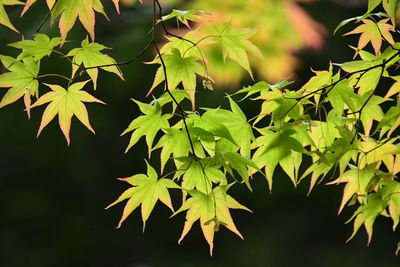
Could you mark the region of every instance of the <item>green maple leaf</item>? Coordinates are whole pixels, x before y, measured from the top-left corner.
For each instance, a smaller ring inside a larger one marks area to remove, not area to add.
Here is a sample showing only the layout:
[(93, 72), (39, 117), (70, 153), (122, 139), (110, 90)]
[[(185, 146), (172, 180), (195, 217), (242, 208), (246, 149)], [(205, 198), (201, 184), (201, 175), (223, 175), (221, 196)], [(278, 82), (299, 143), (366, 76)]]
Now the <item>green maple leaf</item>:
[(39, 72), (39, 63), (35, 62), (32, 57), (26, 58), (21, 62), (14, 59), (8, 56), (0, 55), (0, 59), (2, 63), (6, 68), (9, 72), (4, 73), (0, 75), (0, 88), (10, 88), (7, 92), (3, 97), (0, 103), (0, 108), (12, 103), (24, 96), (24, 100), (25, 106), (29, 117), (30, 115), (31, 96), (38, 96), (38, 91), (39, 83), (36, 78)]
[(55, 117), (58, 113), (59, 125), (69, 145), (70, 139), (69, 134), (71, 126), (71, 121), (74, 114), (91, 132), (95, 133), (95, 132), (90, 124), (87, 110), (83, 102), (95, 102), (105, 104), (105, 103), (95, 98), (91, 95), (81, 89), (85, 86), (88, 81), (71, 84), (67, 90), (58, 85), (46, 84), (52, 91), (41, 96), (32, 106), (32, 108), (48, 103), (48, 104), (42, 116), (41, 124), (40, 125), (37, 136), (39, 136), (41, 132)]
[[(161, 172), (163, 172), (166, 162), (170, 159), (172, 154), (177, 169), (181, 169), (183, 163), (177, 159), (188, 156), (189, 154), (193, 152), (190, 143), (187, 132), (181, 120), (175, 125), (171, 128), (162, 129), (165, 133), (160, 139), (156, 145), (153, 149), (154, 150), (161, 148), (162, 149), (160, 154), (161, 164)], [(199, 140), (195, 138), (193, 134), (194, 130), (192, 121), (188, 120), (187, 124), (195, 152), (198, 157), (204, 157), (204, 151), (202, 146)]]
[(273, 174), (278, 163), (291, 179), (295, 186), (297, 185), (299, 167), (300, 167), (302, 160), (302, 152), (304, 152), (304, 148), (300, 142), (292, 136), (296, 133), (294, 130), (290, 129), (275, 133), (269, 130), (259, 129), (259, 130), (262, 135), (255, 140), (254, 147), (257, 149), (253, 156), (252, 160), (260, 169), (265, 168), (266, 172), (266, 177), (268, 181), (270, 189), (272, 188)]
[(230, 23), (226, 23), (221, 25), (215, 25), (214, 29), (210, 33), (210, 35), (217, 36), (215, 38), (220, 44), (222, 46), (224, 59), (229, 58), (237, 63), (247, 71), (253, 77), (247, 53), (253, 54), (255, 56), (259, 58), (263, 58), (261, 51), (248, 39), (257, 33), (258, 29), (242, 28), (234, 28)]
[(400, 104), (399, 102), (396, 106), (392, 106), (383, 117), (381, 121), (380, 120), (376, 130), (376, 131), (380, 131), (380, 137), (381, 137), (386, 133), (388, 133), (388, 137), (392, 135), (392, 134), (400, 125)]
[(162, 109), (159, 103), (155, 102), (151, 104), (146, 104), (136, 100), (133, 100), (139, 107), (143, 115), (140, 116), (132, 121), (128, 127), (122, 134), (123, 136), (127, 133), (132, 132), (129, 144), (125, 152), (135, 145), (141, 137), (145, 136), (148, 149), (150, 155), (152, 149), (153, 141), (156, 135), (161, 129), (170, 127), (168, 120), (173, 115), (167, 114), (162, 115)]
[[(101, 51), (108, 48), (100, 44), (94, 42), (90, 43), (89, 42), (88, 38), (87, 38), (81, 42), (81, 48), (76, 48), (70, 51), (66, 56), (73, 56), (73, 62), (72, 69), (73, 67), (72, 76), (74, 76), (77, 71), (82, 63), (85, 68), (90, 68), (86, 70), (92, 81), (94, 85), (95, 90), (97, 86), (98, 68), (91, 68), (92, 67), (99, 66), (116, 64), (115, 60), (109, 56), (100, 52)], [(122, 73), (117, 66), (110, 66), (106, 67), (101, 67), (99, 68), (109, 72), (114, 73), (124, 80)]]
[(195, 188), (199, 191), (203, 193), (208, 195), (212, 190), (212, 183), (220, 184), (221, 183), (226, 183), (226, 178), (223, 172), (219, 169), (220, 165), (213, 164), (213, 158), (207, 158), (198, 160), (190, 157), (180, 158), (179, 161), (185, 163), (180, 167), (181, 171), (177, 172), (175, 177), (179, 177), (182, 176), (182, 188), (185, 190), (191, 190)]
[(382, 189), (382, 198), (388, 201), (388, 205), (389, 213), (393, 221), (393, 231), (395, 231), (398, 224), (399, 224), (400, 218), (400, 183), (396, 181), (384, 181), (380, 182), (385, 186)]
[(333, 108), (333, 109), (338, 116), (342, 116), (343, 112), (345, 109), (349, 109), (353, 112), (357, 112), (357, 102), (356, 100), (358, 96), (356, 94), (351, 86), (349, 86), (349, 82), (347, 79), (341, 80), (343, 81), (337, 83), (333, 88), (329, 90), (326, 100), (330, 102)]
[(384, 9), (391, 20), (393, 25), (397, 24), (396, 23), (396, 19), (395, 12), (396, 12), (397, 0), (383, 0), (383, 5)]
[(238, 153), (231, 152), (227, 152), (223, 151), (225, 152), (220, 152), (216, 153), (215, 157), (214, 162), (223, 166), (225, 170), (233, 177), (235, 177), (234, 171), (236, 171), (245, 183), (250, 190), (252, 190), (249, 179), (251, 174), (257, 171), (261, 172), (260, 168), (256, 164), (256, 163), (251, 160), (247, 157), (243, 156)]
[(6, 5), (23, 5), (24, 3), (20, 1), (14, 0), (0, 0), (0, 24), (2, 24), (7, 27), (13, 30), (14, 31), (19, 33), (19, 31), (14, 27), (10, 21), (10, 20), (4, 7)]
[(194, 222), (200, 219), (200, 223), (203, 234), (210, 247), (210, 253), (212, 256), (213, 247), (214, 233), (218, 230), (219, 225), (223, 225), (243, 239), (242, 236), (236, 227), (231, 216), (229, 209), (240, 209), (250, 211), (249, 209), (239, 203), (225, 192), (229, 189), (229, 185), (223, 185), (214, 188), (208, 195), (196, 190), (189, 191), (191, 197), (184, 202), (181, 208), (174, 213), (175, 215), (183, 211), (187, 210), (185, 224), (180, 238), (178, 242), (180, 243), (190, 230)]
[(387, 200), (386, 202), (379, 193), (372, 193), (367, 196), (365, 201), (355, 212), (348, 222), (354, 219), (353, 233), (348, 239), (347, 241), (351, 240), (355, 235), (360, 227), (364, 224), (366, 230), (368, 235), (368, 245), (372, 239), (373, 229), (373, 225), (376, 218), (378, 216), (384, 211), (387, 204)]
[(360, 119), (364, 127), (364, 131), (366, 135), (368, 135), (372, 127), (373, 123), (374, 120), (379, 122), (383, 120), (384, 116), (384, 114), (380, 106), (380, 104), (386, 101), (388, 101), (387, 100), (379, 96), (373, 95), (370, 99), (368, 95), (365, 95), (361, 97), (358, 94), (357, 97), (358, 103), (357, 107), (359, 111), (362, 108)]
[[(250, 157), (250, 150), (251, 143), (255, 138), (251, 126), (248, 122), (246, 117), (242, 111), (236, 103), (228, 96), (228, 97), (232, 111), (221, 109), (210, 109), (205, 113), (203, 114), (202, 119), (219, 123), (225, 126), (228, 130), (233, 140), (233, 144), (237, 144), (235, 152), (240, 148), (240, 154), (243, 156)], [(229, 137), (226, 139), (229, 140)]]
[[(196, 80), (196, 75), (204, 76), (205, 72), (203, 68), (196, 57), (190, 56), (186, 56), (179, 51), (179, 50), (175, 48), (171, 50), (171, 54), (167, 54), (162, 56), (166, 68), (166, 72), (168, 83), (168, 89), (176, 89), (179, 84), (182, 83), (184, 88), (188, 93), (191, 99), (193, 108), (194, 110), (195, 104)], [(154, 78), (153, 84), (147, 95), (151, 94), (155, 87), (165, 80), (163, 67), (160, 66), (156, 73), (155, 80)], [(156, 59), (151, 63), (161, 64), (160, 59)]]
[(54, 38), (50, 39), (47, 35), (43, 34), (34, 34), (34, 40), (24, 40), (17, 42), (9, 44), (9, 46), (17, 48), (23, 50), (16, 60), (21, 60), (27, 57), (33, 57), (37, 62), (41, 59), (46, 56), (50, 56), (54, 48), (61, 44), (61, 38)]
[(344, 207), (347, 202), (352, 198), (355, 193), (359, 196), (366, 196), (368, 192), (368, 188), (372, 179), (374, 178), (376, 172), (375, 165), (370, 165), (365, 168), (361, 169), (353, 167), (337, 179), (327, 184), (329, 185), (333, 184), (346, 183), (343, 193), (341, 204), (338, 213), (340, 213)]
[[(63, 43), (65, 42), (67, 35), (74, 25), (78, 18), (82, 24), (87, 31), (90, 35), (93, 41), (95, 37), (94, 26), (95, 28), (95, 11), (100, 13), (106, 16), (103, 6), (100, 0), (59, 0), (56, 2), (53, 0), (48, 2), (50, 9), (52, 6), (51, 19), (52, 24), (57, 16), (61, 15), (59, 25), (62, 42)], [(56, 5), (53, 7), (54, 3)]]
[(372, 45), (376, 55), (380, 51), (382, 44), (382, 36), (393, 46), (395, 42), (389, 31), (394, 31), (393, 26), (387, 23), (388, 19), (383, 19), (376, 23), (369, 19), (364, 19), (361, 21), (365, 24), (360, 25), (355, 29), (343, 35), (357, 34), (361, 34), (358, 44), (357, 48), (360, 50), (364, 48), (370, 41)]
[(141, 204), (141, 212), (143, 223), (143, 232), (145, 229), (146, 222), (158, 200), (159, 200), (173, 211), (174, 211), (169, 193), (167, 188), (181, 188), (170, 179), (159, 179), (157, 174), (153, 167), (146, 162), (147, 166), (147, 175), (139, 174), (126, 178), (120, 178), (120, 180), (125, 181), (134, 186), (122, 193), (120, 197), (116, 201), (109, 205), (106, 209), (127, 199), (128, 199), (117, 228), (121, 227), (124, 220)]
[[(315, 74), (306, 84), (302, 86), (302, 87), (299, 91), (304, 95), (311, 94), (309, 93), (314, 92), (323, 87), (332, 84), (333, 80), (332, 74), (328, 71), (313, 71)], [(312, 94), (309, 96), (314, 96), (316, 103), (318, 104), (320, 96), (320, 94)]]

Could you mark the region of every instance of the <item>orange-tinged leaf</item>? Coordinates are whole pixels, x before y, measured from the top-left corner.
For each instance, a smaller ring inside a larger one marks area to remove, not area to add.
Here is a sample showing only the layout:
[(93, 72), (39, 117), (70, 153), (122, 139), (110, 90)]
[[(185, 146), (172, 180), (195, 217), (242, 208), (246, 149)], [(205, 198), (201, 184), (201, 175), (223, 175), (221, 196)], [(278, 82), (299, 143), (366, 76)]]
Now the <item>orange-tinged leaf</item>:
[(24, 101), (27, 112), (29, 118), (30, 114), (30, 96), (38, 96), (38, 91), (39, 83), (36, 78), (39, 72), (39, 63), (35, 62), (32, 57), (25, 58), (22, 62), (18, 61), (13, 58), (6, 56), (0, 55), (0, 59), (2, 63), (9, 72), (4, 73), (0, 75), (0, 88), (10, 88), (4, 96), (0, 102), (0, 108), (12, 103), (24, 96)]
[(38, 132), (37, 136), (39, 136), (41, 132), (54, 118), (58, 113), (60, 127), (69, 145), (70, 139), (69, 135), (73, 114), (91, 131), (95, 133), (89, 121), (88, 113), (83, 102), (95, 102), (105, 104), (105, 103), (95, 98), (86, 92), (81, 90), (88, 81), (72, 84), (67, 90), (58, 85), (46, 84), (52, 91), (41, 96), (31, 107), (36, 107), (44, 104), (49, 103), (42, 116), (42, 120)]
[(118, 13), (120, 13), (119, 4), (119, 0), (112, 0)]
[(65, 41), (68, 33), (74, 25), (77, 19), (79, 20), (90, 35), (93, 41), (95, 37), (94, 29), (95, 23), (95, 11), (100, 13), (106, 16), (103, 6), (100, 0), (58, 0), (52, 10), (51, 15), (51, 22), (52, 24), (57, 16), (61, 15), (59, 25), (61, 36), (63, 42)]
[(362, 22), (364, 23), (353, 30), (343, 35), (357, 34), (361, 34), (359, 40), (357, 48), (360, 50), (363, 49), (370, 41), (374, 49), (376, 55), (378, 54), (381, 48), (382, 44), (382, 38), (388, 42), (393, 45), (395, 43), (392, 36), (390, 32), (394, 31), (394, 27), (386, 22), (390, 19), (383, 19), (376, 23), (369, 19), (363, 19)]
[(134, 186), (127, 190), (115, 201), (109, 205), (106, 209), (127, 199), (129, 199), (125, 206), (123, 213), (117, 228), (119, 228), (125, 219), (141, 204), (141, 211), (143, 223), (143, 231), (144, 231), (147, 219), (148, 219), (158, 199), (173, 211), (174, 211), (169, 193), (167, 188), (179, 188), (179, 186), (169, 179), (159, 179), (157, 174), (153, 167), (146, 162), (147, 166), (147, 175), (139, 174), (126, 178), (119, 179), (127, 182)]
[(340, 177), (334, 181), (327, 184), (329, 185), (331, 184), (346, 183), (344, 190), (341, 204), (338, 213), (340, 213), (344, 207), (347, 202), (352, 198), (354, 194), (361, 195), (366, 195), (368, 186), (375, 173), (375, 166), (371, 165), (364, 169), (353, 168), (345, 173)]

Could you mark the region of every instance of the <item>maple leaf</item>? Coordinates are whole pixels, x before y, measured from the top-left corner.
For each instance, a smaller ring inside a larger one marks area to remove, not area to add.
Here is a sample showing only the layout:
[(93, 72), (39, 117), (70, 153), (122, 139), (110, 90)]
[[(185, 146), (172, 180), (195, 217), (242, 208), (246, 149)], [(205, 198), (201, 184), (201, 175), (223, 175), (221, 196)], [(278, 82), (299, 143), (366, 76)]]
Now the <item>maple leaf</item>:
[(374, 49), (376, 55), (378, 54), (381, 48), (382, 44), (382, 37), (393, 46), (395, 42), (389, 31), (394, 31), (394, 27), (392, 25), (385, 23), (390, 19), (383, 19), (376, 23), (369, 19), (363, 19), (362, 22), (364, 23), (353, 30), (343, 35), (361, 34), (357, 47), (359, 50), (363, 49), (370, 41)]
[(163, 22), (172, 18), (176, 18), (178, 22), (179, 21), (185, 25), (189, 28), (190, 28), (188, 21), (198, 21), (202, 20), (202, 17), (197, 14), (207, 14), (206, 12), (199, 10), (189, 9), (191, 10), (183, 10), (173, 9), (171, 13), (162, 17)]
[[(100, 13), (107, 17), (102, 4), (100, 0), (58, 0), (55, 5), (52, 9), (51, 16), (51, 22), (52, 24), (57, 16), (62, 15), (59, 22), (59, 26), (61, 35), (62, 43), (64, 43), (66, 39), (68, 33), (74, 25), (77, 19), (79, 20), (90, 35), (92, 40), (96, 39), (95, 38), (94, 28), (95, 24), (95, 11)], [(53, 2), (54, 5), (54, 1), (49, 1)]]
[[(194, 110), (195, 104), (196, 80), (196, 74), (201, 76), (205, 75), (203, 68), (200, 63), (197, 62), (198, 58), (191, 56), (186, 56), (179, 51), (179, 50), (175, 48), (171, 50), (171, 54), (167, 54), (162, 56), (165, 65), (168, 84), (168, 89), (176, 89), (179, 84), (182, 83), (184, 88), (188, 93), (191, 99), (193, 108)], [(155, 80), (154, 78), (153, 84), (147, 95), (151, 94), (154, 88), (160, 84), (161, 82), (165, 80), (163, 66), (160, 66), (156, 73)], [(160, 59), (156, 59), (151, 63), (161, 64)]]
[(0, 24), (2, 24), (7, 27), (13, 30), (14, 31), (19, 33), (19, 31), (14, 27), (10, 21), (6, 11), (4, 7), (6, 5), (23, 5), (24, 3), (20, 1), (14, 0), (0, 0)]
[(373, 225), (376, 218), (379, 215), (384, 211), (387, 204), (385, 200), (383, 200), (381, 194), (377, 193), (370, 193), (366, 198), (365, 203), (360, 206), (355, 212), (348, 222), (354, 219), (353, 234), (348, 238), (347, 242), (353, 238), (363, 223), (368, 235), (368, 245), (372, 239), (373, 229)]
[(371, 180), (373, 179), (376, 171), (375, 166), (377, 165), (370, 165), (365, 168), (361, 169), (353, 167), (337, 179), (331, 182), (327, 183), (327, 185), (342, 183), (346, 183), (343, 193), (342, 200), (338, 213), (339, 214), (341, 212), (345, 205), (353, 196), (355, 194), (363, 196), (367, 195), (368, 191), (367, 190)]
[(257, 138), (254, 145), (257, 149), (252, 159), (259, 168), (265, 168), (266, 172), (266, 176), (270, 189), (272, 188), (272, 179), (276, 166), (279, 164), (282, 168), (289, 176), (294, 184), (297, 185), (298, 173), (302, 160), (302, 153), (304, 150), (302, 144), (296, 139), (291, 136), (296, 133), (294, 130), (290, 129), (275, 133), (269, 130), (263, 129), (258, 129), (263, 135)]
[[(85, 67), (87, 72), (94, 84), (94, 89), (98, 88), (97, 87), (98, 68), (91, 68), (91, 67), (116, 64), (115, 60), (109, 56), (100, 52), (101, 51), (108, 48), (100, 44), (94, 42), (90, 43), (89, 42), (88, 38), (87, 38), (81, 42), (81, 48), (76, 48), (70, 51), (66, 56), (73, 56), (72, 77), (77, 72), (81, 64)], [(124, 79), (122, 73), (117, 66), (110, 66), (106, 67), (99, 67), (103, 70), (117, 74), (123, 81)]]
[(142, 115), (132, 121), (128, 127), (121, 135), (125, 135), (127, 133), (132, 132), (132, 133), (128, 147), (126, 149), (125, 153), (133, 146), (134, 146), (141, 137), (145, 136), (148, 148), (149, 154), (151, 153), (153, 141), (156, 135), (161, 129), (165, 128), (169, 128), (169, 124), (168, 119), (173, 116), (169, 114), (162, 114), (162, 110), (160, 105), (157, 101), (151, 104), (146, 104), (136, 100), (133, 100), (139, 107), (141, 111), (144, 115)]
[(178, 177), (182, 175), (182, 185), (181, 185), (184, 190), (191, 190), (195, 188), (199, 191), (207, 195), (211, 192), (212, 186), (212, 182), (219, 184), (222, 183), (226, 183), (226, 178), (223, 172), (219, 168), (220, 166), (212, 163), (214, 163), (212, 158), (207, 158), (199, 160), (196, 160), (190, 157), (186, 157), (178, 159), (185, 164), (179, 168), (185, 171), (179, 171), (174, 177)]
[(251, 42), (248, 39), (254, 35), (255, 35), (258, 30), (257, 29), (243, 28), (234, 28), (230, 23), (226, 23), (222, 25), (216, 25), (210, 35), (218, 36), (214, 38), (219, 42), (222, 47), (223, 51), (224, 59), (228, 57), (237, 63), (247, 71), (253, 77), (248, 58), (247, 52), (252, 54), (259, 58), (263, 58), (262, 54), (258, 48)]
[(91, 132), (95, 133), (95, 132), (90, 124), (87, 110), (83, 102), (95, 102), (105, 104), (105, 103), (95, 98), (86, 92), (81, 90), (86, 84), (88, 81), (78, 82), (71, 85), (67, 90), (58, 85), (46, 84), (52, 91), (45, 94), (38, 99), (31, 107), (36, 107), (44, 104), (49, 103), (42, 116), (41, 124), (40, 125), (37, 136), (39, 136), (41, 132), (54, 118), (58, 113), (59, 123), (60, 127), (67, 141), (68, 145), (70, 144), (70, 139), (69, 134), (71, 126), (71, 121), (74, 114)]
[(37, 62), (44, 57), (50, 55), (55, 47), (61, 44), (61, 38), (56, 37), (51, 39), (45, 34), (34, 34), (34, 40), (24, 40), (17, 42), (9, 44), (7, 45), (23, 50), (16, 60), (21, 60), (27, 57), (33, 57)]
[(251, 126), (248, 122), (246, 117), (242, 111), (236, 103), (228, 96), (231, 108), (232, 111), (221, 109), (211, 109), (204, 113), (201, 119), (219, 123), (225, 126), (228, 130), (230, 134), (226, 139), (229, 140), (231, 135), (232, 144), (237, 144), (235, 152), (240, 148), (240, 152), (242, 156), (250, 157), (250, 146), (251, 142), (255, 139)]
[(382, 189), (382, 195), (383, 199), (387, 199), (388, 201), (388, 206), (390, 217), (392, 218), (393, 222), (393, 231), (395, 231), (398, 224), (399, 224), (400, 218), (400, 183), (396, 181), (382, 181), (384, 182), (380, 182), (385, 186)]
[(212, 256), (213, 248), (214, 233), (218, 230), (221, 224), (236, 234), (243, 239), (242, 236), (236, 227), (231, 216), (229, 209), (240, 209), (250, 211), (249, 209), (237, 202), (237, 201), (227, 194), (227, 191), (231, 185), (222, 185), (214, 188), (208, 195), (196, 190), (190, 190), (189, 193), (192, 196), (184, 202), (181, 208), (174, 213), (175, 215), (183, 211), (187, 210), (185, 224), (180, 238), (178, 242), (179, 244), (190, 230), (194, 222), (200, 219), (200, 223), (203, 234), (210, 247), (210, 253)]
[(122, 193), (120, 197), (106, 208), (107, 209), (129, 198), (124, 208), (123, 214), (118, 224), (117, 228), (120, 228), (124, 220), (141, 204), (141, 212), (143, 223), (143, 232), (145, 229), (146, 222), (158, 200), (159, 200), (173, 211), (174, 211), (169, 193), (167, 188), (181, 188), (170, 179), (158, 179), (158, 175), (152, 166), (146, 162), (147, 166), (147, 175), (139, 174), (126, 178), (120, 178), (120, 180), (127, 182), (133, 186)]
[[(188, 138), (188, 132), (191, 134), (191, 138), (194, 149), (197, 156), (201, 157), (205, 156), (204, 151), (202, 145), (199, 140), (198, 140), (192, 136), (194, 132), (193, 123), (190, 121), (187, 122), (188, 130), (182, 125), (182, 120), (172, 127), (168, 128), (162, 129), (165, 134), (161, 138), (153, 149), (155, 150), (161, 148), (162, 148), (160, 155), (161, 163), (161, 172), (163, 172), (166, 163), (170, 158), (172, 153), (176, 168), (180, 169), (183, 163), (176, 159), (187, 157), (192, 150), (190, 142)], [(178, 127), (181, 125), (183, 127)]]
[(0, 88), (10, 88), (7, 92), (3, 97), (0, 103), (0, 108), (12, 103), (16, 101), (24, 95), (24, 102), (29, 118), (30, 114), (31, 95), (38, 96), (38, 91), (39, 83), (36, 78), (39, 72), (40, 67), (39, 63), (35, 62), (32, 57), (25, 58), (22, 62), (18, 61), (11, 57), (7, 56), (0, 55), (0, 59), (2, 63), (10, 72), (7, 72), (0, 75)]

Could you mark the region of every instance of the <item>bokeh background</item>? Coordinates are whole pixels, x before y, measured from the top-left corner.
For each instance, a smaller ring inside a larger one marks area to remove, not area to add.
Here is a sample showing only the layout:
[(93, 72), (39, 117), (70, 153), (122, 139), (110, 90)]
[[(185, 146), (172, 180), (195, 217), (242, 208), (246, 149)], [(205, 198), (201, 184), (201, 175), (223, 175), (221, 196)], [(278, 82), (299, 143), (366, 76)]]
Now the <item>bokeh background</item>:
[[(95, 137), (75, 119), (72, 126), (72, 144), (68, 147), (56, 122), (52, 122), (37, 139), (36, 135), (42, 110), (33, 110), (31, 119), (27, 120), (22, 101), (0, 109), (0, 266), (100, 266), (145, 267), (172, 266), (400, 266), (400, 259), (393, 254), (400, 235), (391, 231), (391, 220), (379, 217), (375, 224), (373, 242), (367, 248), (367, 238), (363, 230), (349, 243), (344, 243), (352, 230), (352, 225), (343, 223), (352, 215), (352, 207), (337, 216), (342, 190), (341, 186), (326, 186), (322, 183), (307, 197), (308, 183), (304, 182), (296, 189), (284, 174), (277, 172), (272, 195), (268, 193), (266, 182), (260, 177), (254, 178), (254, 193), (236, 189), (231, 193), (240, 202), (253, 210), (253, 214), (233, 210), (233, 216), (239, 229), (245, 237), (244, 242), (224, 228), (217, 233), (213, 258), (208, 255), (208, 247), (197, 224), (181, 245), (177, 244), (184, 221), (184, 214), (169, 219), (170, 213), (163, 205), (157, 205), (147, 224), (147, 230), (143, 234), (139, 212), (135, 211), (120, 229), (115, 229), (124, 205), (104, 210), (127, 186), (115, 178), (129, 176), (145, 170), (146, 147), (138, 146), (127, 154), (123, 153), (129, 138), (118, 136), (139, 113), (130, 98), (144, 100), (156, 67), (138, 62), (122, 68), (127, 82), (122, 82), (113, 74), (101, 73), (96, 96), (108, 105), (89, 105), (89, 113), (96, 132)], [(299, 42), (286, 52), (286, 57), (296, 60), (278, 60), (273, 64), (290, 65), (281, 75), (291, 75), (301, 85), (311, 76), (310, 67), (314, 69), (326, 68), (329, 61), (342, 62), (353, 57), (353, 51), (347, 47), (348, 42), (355, 44), (355, 39), (332, 36), (333, 29), (343, 19), (362, 14), (367, 1), (304, 1), (295, 4), (327, 29), (319, 31), (324, 41), (316, 47)], [(151, 22), (151, 7), (145, 4), (121, 7), (121, 15), (117, 16), (111, 5), (106, 5), (111, 23), (101, 16), (97, 16), (96, 41), (114, 48), (109, 53), (118, 60), (125, 60), (139, 51), (147, 41)], [(47, 12), (43, 3), (38, 3), (24, 18), (18, 19), (21, 7), (7, 7), (13, 22), (29, 38)], [(253, 82), (244, 75), (238, 82), (223, 82), (224, 86), (213, 92), (200, 90), (198, 104), (214, 107), (221, 105), (225, 92)], [(43, 60), (41, 73), (67, 73), (69, 66), (55, 56)], [(18, 51), (5, 44), (20, 40), (20, 36), (2, 27), (0, 38), (0, 53), (16, 55)], [(79, 25), (77, 30), (70, 33), (69, 38), (72, 42), (82, 39), (85, 33)], [(242, 107), (251, 115), (257, 112), (251, 103), (241, 103)], [(57, 27), (50, 29), (47, 22), (42, 31), (57, 35)], [(154, 55), (149, 51), (141, 61), (150, 61)], [(289, 39), (289, 44), (277, 44), (275, 49), (291, 46)], [(251, 14), (242, 14), (239, 21), (245, 21)], [(269, 79), (260, 70), (256, 77)], [(264, 1), (267, 6), (275, 1)]]

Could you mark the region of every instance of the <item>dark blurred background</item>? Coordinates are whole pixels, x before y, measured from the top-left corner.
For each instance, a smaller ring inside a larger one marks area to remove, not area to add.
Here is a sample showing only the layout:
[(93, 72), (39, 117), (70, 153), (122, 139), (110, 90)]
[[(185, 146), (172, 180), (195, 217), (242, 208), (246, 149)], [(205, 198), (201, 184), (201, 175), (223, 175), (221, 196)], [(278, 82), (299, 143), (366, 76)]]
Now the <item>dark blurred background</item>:
[[(147, 231), (142, 234), (142, 225), (139, 211), (135, 211), (119, 230), (115, 229), (123, 208), (122, 204), (109, 210), (103, 209), (128, 187), (115, 178), (129, 176), (145, 170), (146, 146), (138, 146), (127, 154), (123, 153), (130, 137), (118, 136), (140, 112), (129, 99), (135, 98), (143, 101), (156, 67), (137, 62), (122, 68), (127, 82), (120, 81), (115, 75), (101, 72), (98, 89), (94, 94), (108, 105), (89, 104), (88, 108), (92, 124), (96, 131), (95, 137), (74, 118), (71, 133), (72, 144), (68, 147), (55, 119), (38, 138), (35, 138), (43, 109), (37, 107), (29, 121), (23, 111), (23, 102), (19, 101), (0, 110), (0, 266), (121, 266), (125, 267), (192, 266), (400, 266), (400, 259), (393, 254), (400, 235), (392, 232), (392, 222), (385, 218), (378, 218), (375, 223), (373, 240), (369, 248), (363, 228), (350, 243), (344, 243), (352, 230), (352, 224), (343, 224), (353, 213), (352, 207), (337, 216), (342, 187), (319, 185), (307, 197), (308, 181), (304, 182), (296, 189), (282, 173), (276, 173), (273, 194), (268, 194), (266, 182), (260, 177), (254, 178), (254, 192), (235, 189), (231, 193), (240, 202), (253, 210), (253, 214), (240, 211), (232, 211), (237, 226), (245, 238), (244, 242), (224, 228), (216, 234), (214, 256), (209, 257), (208, 248), (197, 223), (181, 245), (177, 244), (184, 222), (184, 214), (169, 219), (170, 212), (164, 205), (157, 205), (147, 224)], [(311, 75), (310, 69), (325, 69), (330, 59), (339, 63), (352, 58), (354, 52), (346, 46), (350, 39), (330, 35), (336, 25), (343, 19), (364, 13), (363, 5), (348, 6), (345, 1), (319, 1), (304, 7), (314, 19), (325, 25), (329, 31), (324, 49), (319, 52), (305, 50), (298, 52), (303, 64), (296, 73), (299, 84), (304, 83)], [(111, 22), (98, 15), (96, 29), (97, 41), (114, 49), (109, 53), (118, 60), (125, 60), (139, 51), (146, 43), (151, 21), (151, 9), (147, 6), (123, 7), (121, 16), (117, 16), (110, 4), (107, 8)], [(14, 7), (7, 8), (14, 23), (29, 38), (45, 15), (45, 6), (39, 3), (22, 19), (17, 19), (22, 8)], [(18, 35), (2, 27), (0, 39), (1, 54), (16, 55), (18, 51), (5, 45), (20, 40)], [(57, 57), (43, 59), (41, 73), (68, 73), (68, 64), (63, 65)], [(202, 90), (198, 101), (214, 108), (223, 101), (224, 91), (207, 92)], [(73, 41), (81, 39), (85, 32), (78, 25), (79, 30), (69, 34), (69, 39)], [(250, 103), (242, 103), (242, 107), (251, 114), (257, 112)], [(43, 32), (57, 34), (56, 24), (51, 31), (46, 23)], [(150, 61), (153, 55), (148, 52), (141, 61)], [(243, 81), (247, 85), (252, 81)]]

